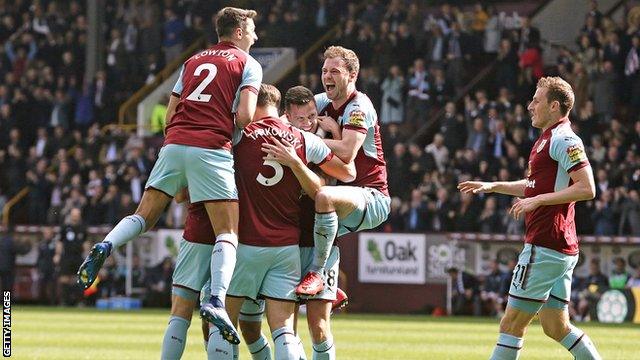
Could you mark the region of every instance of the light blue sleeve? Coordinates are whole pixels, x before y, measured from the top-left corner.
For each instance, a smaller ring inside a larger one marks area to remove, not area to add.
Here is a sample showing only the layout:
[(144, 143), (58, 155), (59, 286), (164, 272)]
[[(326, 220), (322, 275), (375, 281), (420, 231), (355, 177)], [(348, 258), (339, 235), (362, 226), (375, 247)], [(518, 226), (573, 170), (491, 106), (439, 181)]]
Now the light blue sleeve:
[(345, 109), (344, 115), (341, 120), (341, 125), (355, 129), (367, 130), (375, 126), (377, 119), (376, 113), (369, 101), (361, 101), (358, 98), (349, 104)]
[(240, 85), (240, 90), (248, 86), (253, 88), (258, 92), (260, 88), (262, 81), (262, 68), (260, 64), (251, 56), (247, 56), (247, 61), (244, 68), (242, 77), (242, 81)]
[(562, 169), (568, 172), (577, 165), (585, 163), (589, 164), (582, 141), (576, 134), (564, 132), (552, 135), (549, 152), (552, 159), (558, 162)]
[(183, 73), (185, 68), (183, 64), (180, 70), (178, 79), (177, 80), (173, 88), (172, 93), (174, 93), (180, 95), (182, 94), (183, 88)]
[(305, 144), (306, 158), (308, 163), (312, 163), (319, 164), (323, 163), (331, 153), (331, 151), (327, 145), (317, 136), (311, 133), (305, 131), (301, 131), (303, 136), (305, 140)]
[(326, 95), (326, 93), (322, 93), (314, 96), (314, 99), (316, 103), (316, 109), (319, 114), (330, 102), (330, 101)]

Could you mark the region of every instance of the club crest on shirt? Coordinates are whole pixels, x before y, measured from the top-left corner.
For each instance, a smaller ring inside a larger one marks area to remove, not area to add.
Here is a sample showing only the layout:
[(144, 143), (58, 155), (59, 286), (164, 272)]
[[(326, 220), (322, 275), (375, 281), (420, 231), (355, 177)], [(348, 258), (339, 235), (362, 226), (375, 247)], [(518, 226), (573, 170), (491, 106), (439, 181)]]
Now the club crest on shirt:
[(536, 150), (536, 154), (537, 153), (541, 152), (545, 145), (547, 141), (547, 139), (543, 139), (545, 140), (542, 140)]
[(582, 146), (578, 144), (576, 144), (569, 146), (566, 151), (568, 155), (571, 162), (575, 162), (580, 161), (585, 159), (585, 152)]
[(364, 123), (365, 119), (365, 114), (361, 110), (357, 110), (357, 109), (350, 112), (347, 124), (352, 126), (359, 127), (365, 127)]

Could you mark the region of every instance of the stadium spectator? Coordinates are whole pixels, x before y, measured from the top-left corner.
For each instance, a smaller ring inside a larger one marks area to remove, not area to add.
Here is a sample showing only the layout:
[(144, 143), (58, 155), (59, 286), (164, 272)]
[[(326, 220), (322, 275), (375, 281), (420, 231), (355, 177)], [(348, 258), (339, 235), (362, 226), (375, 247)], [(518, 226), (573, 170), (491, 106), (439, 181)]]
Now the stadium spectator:
[(166, 307), (170, 306), (172, 278), (174, 267), (172, 257), (166, 257), (161, 263), (147, 271), (146, 284), (146, 306), (159, 307)]
[(447, 269), (447, 272), (451, 278), (452, 290), (452, 315), (473, 315), (480, 316), (481, 305), (479, 293), (479, 281), (475, 276), (465, 271), (461, 271), (455, 267)]
[(582, 285), (583, 290), (579, 294), (579, 301), (577, 309), (576, 319), (579, 321), (588, 321), (594, 317), (596, 305), (601, 296), (609, 287), (609, 279), (601, 272), (599, 259), (592, 259), (589, 265), (589, 275), (583, 280)]
[[(638, 190), (635, 189), (628, 192), (627, 196), (622, 200), (621, 207), (620, 223), (618, 229), (618, 234), (629, 234), (633, 236), (640, 236), (640, 198)], [(637, 170), (635, 174), (639, 174)]]
[(404, 105), (404, 98), (403, 94), (404, 80), (399, 66), (394, 65), (390, 67), (388, 76), (384, 80), (381, 85), (382, 95), (382, 99), (380, 117), (381, 124), (398, 123), (403, 121)]
[(411, 194), (411, 201), (408, 209), (404, 213), (404, 231), (421, 232), (428, 230), (427, 222), (428, 216), (428, 211), (426, 205), (423, 200), (423, 195), (421, 191), (417, 189), (414, 189)]
[(115, 257), (106, 259), (104, 267), (100, 271), (97, 297), (103, 299), (113, 297), (124, 294), (125, 291), (124, 286), (124, 281), (116, 263)]
[(185, 30), (185, 25), (183, 20), (178, 17), (174, 9), (168, 7), (164, 12), (165, 21), (163, 25), (163, 41), (162, 45), (165, 53), (165, 63), (169, 63), (178, 58), (183, 49), (183, 33)]
[(16, 246), (13, 238), (12, 229), (4, 228), (0, 234), (0, 289), (3, 291), (11, 291), (13, 288), (15, 277), (15, 264), (17, 252)]
[(414, 62), (412, 71), (410, 73), (408, 84), (409, 87), (407, 100), (405, 110), (406, 121), (419, 127), (423, 124), (429, 105), (430, 96), (429, 95), (430, 86), (428, 73), (425, 67), (424, 60), (420, 59), (416, 59)]
[(54, 264), (56, 265), (58, 273), (58, 286), (57, 293), (60, 298), (59, 304), (66, 305), (76, 304), (80, 301), (81, 295), (81, 290), (77, 283), (76, 274), (83, 258), (83, 253), (88, 250), (89, 245), (87, 235), (86, 228), (82, 220), (82, 213), (80, 208), (74, 208), (70, 210), (69, 215), (61, 229), (59, 234), (54, 257)]
[(626, 262), (623, 257), (618, 257), (613, 260), (614, 268), (609, 276), (609, 289), (616, 289), (620, 290), (625, 288), (627, 283), (631, 276), (627, 271), (626, 266)]
[(54, 260), (57, 238), (55, 237), (54, 228), (46, 226), (42, 228), (42, 238), (38, 246), (38, 257), (36, 262), (36, 266), (38, 271), (38, 280), (40, 292), (39, 295), (39, 303), (47, 305), (51, 305), (55, 304), (56, 296), (56, 278)]
[(629, 279), (626, 285), (627, 289), (628, 288), (640, 287), (640, 267), (637, 267), (634, 275), (629, 277)]
[(167, 109), (167, 105), (169, 100), (167, 96), (165, 96), (153, 107), (150, 121), (151, 125), (151, 133), (155, 135), (162, 135), (164, 131), (165, 124), (165, 120)]
[(490, 315), (496, 317), (501, 317), (503, 314), (503, 309), (504, 297), (502, 293), (503, 280), (506, 274), (500, 270), (499, 263), (497, 260), (492, 260), (489, 273), (483, 276), (480, 288), (480, 298), (483, 303), (483, 306), (488, 310)]
[[(612, 190), (606, 189), (608, 190), (603, 191), (600, 199), (596, 200), (595, 205), (595, 210), (592, 214), (591, 218), (594, 223), (595, 229), (594, 235), (614, 235), (616, 227), (615, 216), (616, 216), (612, 202)], [(602, 190), (603, 183), (599, 183), (598, 187)]]

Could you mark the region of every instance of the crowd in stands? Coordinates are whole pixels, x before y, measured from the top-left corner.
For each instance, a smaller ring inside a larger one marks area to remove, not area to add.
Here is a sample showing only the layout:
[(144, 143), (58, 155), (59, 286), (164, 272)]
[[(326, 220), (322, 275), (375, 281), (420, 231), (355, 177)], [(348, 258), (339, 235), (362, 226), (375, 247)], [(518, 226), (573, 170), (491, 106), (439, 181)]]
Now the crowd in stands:
[[(594, 0), (577, 39), (578, 51), (560, 50), (557, 65), (543, 68), (542, 55), (545, 46), (539, 30), (524, 16), (507, 16), (480, 4), (463, 9), (445, 4), (436, 9), (423, 9), (415, 3), (406, 6), (400, 1), (390, 1), (386, 7), (372, 3), (356, 16), (348, 18), (335, 41), (358, 50), (362, 64), (358, 88), (367, 94), (378, 108), (388, 168), (390, 191), (393, 197), (391, 216), (384, 229), (388, 231), (458, 231), (521, 234), (523, 223), (505, 215), (514, 199), (501, 195), (470, 196), (456, 193), (455, 184), (466, 180), (501, 181), (521, 179), (525, 174), (529, 152), (540, 131), (533, 129), (526, 106), (535, 91), (537, 80), (544, 75), (560, 75), (571, 83), (576, 93), (576, 102), (570, 117), (577, 132), (583, 140), (594, 170), (598, 192), (595, 200), (577, 204), (578, 233), (583, 234), (610, 235), (640, 235), (640, 122), (637, 116), (638, 104), (631, 89), (640, 88), (640, 64), (637, 51), (640, 46), (639, 16), (630, 16), (627, 24), (617, 24), (600, 12)], [(478, 63), (487, 64), (495, 60), (491, 80), (460, 98), (460, 91), (469, 79), (468, 71)], [(414, 133), (431, 120), (438, 110), (442, 110), (433, 138), (412, 138)], [(311, 88), (320, 87), (314, 74), (304, 74), (299, 80)], [(628, 11), (637, 14), (640, 9)]]
[[(103, 30), (103, 63), (92, 79), (84, 79), (88, 29), (86, 3), (79, 1), (22, 1), (0, 2), (0, 72), (0, 165), (0, 212), (6, 202), (26, 186), (31, 188), (26, 203), (14, 208), (17, 222), (37, 224), (59, 224), (73, 206), (85, 209), (87, 225), (112, 224), (118, 218), (134, 209), (158, 150), (157, 146), (143, 146), (143, 141), (117, 130), (110, 131), (106, 125), (115, 123), (118, 108), (133, 92), (154, 79), (155, 75), (198, 37), (205, 36), (210, 44), (216, 41), (211, 17), (222, 7), (221, 2), (200, 0), (159, 2), (146, 0), (126, 0), (105, 3)], [(301, 46), (308, 43), (324, 29), (339, 19), (337, 15), (347, 7), (346, 2), (328, 1), (261, 2), (252, 0), (246, 6), (256, 8), (262, 16), (257, 19), (262, 46), (275, 45), (274, 40), (279, 38), (280, 46)], [(281, 35), (293, 31), (296, 37)], [(179, 226), (178, 222), (163, 225)]]
[[(457, 315), (488, 315), (502, 318), (507, 301), (512, 272), (516, 265), (516, 261), (512, 258), (506, 266), (506, 271), (502, 271), (497, 260), (492, 261), (487, 273), (475, 275), (456, 268), (448, 269), (452, 285), (452, 314)], [(601, 266), (599, 258), (593, 258), (589, 264), (589, 273), (584, 277), (574, 274), (572, 281), (569, 311), (571, 318), (577, 321), (588, 321), (596, 318), (596, 306), (602, 294), (608, 290), (622, 290), (640, 286), (640, 268), (636, 268), (632, 274), (627, 269), (627, 264), (624, 258), (618, 257), (613, 260), (613, 269), (608, 276), (601, 271)]]

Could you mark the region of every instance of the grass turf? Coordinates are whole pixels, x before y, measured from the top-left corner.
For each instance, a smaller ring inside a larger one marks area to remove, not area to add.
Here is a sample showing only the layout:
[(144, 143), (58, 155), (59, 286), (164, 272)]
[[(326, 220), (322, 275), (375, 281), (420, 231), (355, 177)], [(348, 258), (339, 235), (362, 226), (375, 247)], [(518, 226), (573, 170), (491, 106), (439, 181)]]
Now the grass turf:
[[(168, 317), (168, 310), (116, 311), (100, 311), (93, 309), (54, 308), (14, 306), (12, 310), (12, 359), (159, 359), (161, 344)], [(488, 359), (497, 337), (497, 320), (482, 318), (435, 318), (426, 316), (370, 315), (341, 314), (334, 317), (332, 321), (337, 348), (337, 358), (341, 360), (362, 359)], [(628, 324), (618, 325), (588, 323), (579, 325), (594, 341), (604, 359), (639, 359), (638, 346), (640, 339), (640, 326)], [(571, 359), (570, 354), (562, 347), (544, 335), (539, 324), (533, 323), (527, 335), (521, 359)], [(187, 345), (183, 359), (206, 359), (200, 327), (200, 321), (194, 313), (193, 323), (189, 330)], [(304, 323), (300, 331), (308, 356), (311, 360), (310, 339)], [(245, 345), (241, 344), (240, 359), (251, 359)], [(265, 322), (262, 332), (269, 334)]]

